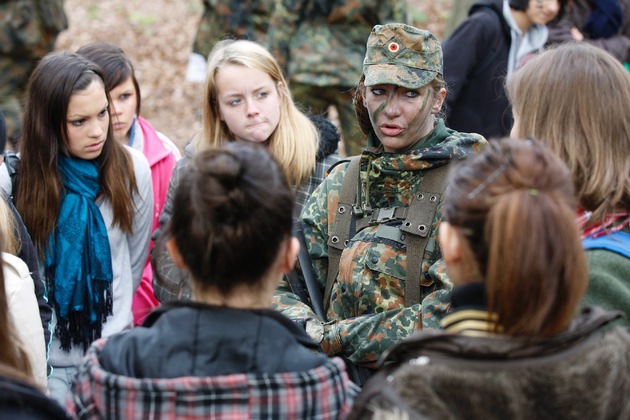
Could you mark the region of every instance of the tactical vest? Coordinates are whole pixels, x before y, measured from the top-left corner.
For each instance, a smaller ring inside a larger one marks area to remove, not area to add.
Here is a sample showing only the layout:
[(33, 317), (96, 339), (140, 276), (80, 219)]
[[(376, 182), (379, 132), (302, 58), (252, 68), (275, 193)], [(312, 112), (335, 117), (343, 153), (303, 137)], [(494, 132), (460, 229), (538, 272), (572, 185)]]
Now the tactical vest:
[[(407, 267), (405, 293), (405, 305), (408, 307), (420, 302), (420, 281), (424, 253), (431, 235), (433, 221), (448, 180), (448, 172), (451, 168), (451, 163), (427, 170), (421, 183), (409, 207), (363, 208), (357, 202), (360, 185), (359, 181), (361, 155), (350, 158), (348, 167), (343, 179), (339, 200), (336, 210), (335, 224), (328, 240), (328, 273), (324, 295), (325, 310), (329, 305), (333, 286), (339, 271), (339, 265), (342, 253), (356, 233), (369, 226), (378, 225), (377, 236), (404, 242), (407, 250)], [(396, 220), (402, 220), (400, 226), (396, 227), (383, 224)]]

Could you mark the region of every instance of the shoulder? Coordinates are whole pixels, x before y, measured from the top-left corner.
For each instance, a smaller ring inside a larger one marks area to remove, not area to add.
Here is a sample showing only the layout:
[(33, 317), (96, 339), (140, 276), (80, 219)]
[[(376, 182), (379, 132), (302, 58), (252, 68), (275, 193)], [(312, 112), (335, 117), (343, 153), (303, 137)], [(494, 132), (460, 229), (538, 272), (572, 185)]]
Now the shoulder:
[(142, 152), (126, 145), (124, 145), (125, 150), (131, 158), (135, 173), (138, 178), (142, 179), (148, 176), (149, 180), (151, 172), (149, 163), (147, 159)]
[(30, 279), (30, 272), (27, 265), (23, 260), (16, 256), (2, 251), (3, 268), (3, 272), (5, 279), (5, 283), (14, 279)]

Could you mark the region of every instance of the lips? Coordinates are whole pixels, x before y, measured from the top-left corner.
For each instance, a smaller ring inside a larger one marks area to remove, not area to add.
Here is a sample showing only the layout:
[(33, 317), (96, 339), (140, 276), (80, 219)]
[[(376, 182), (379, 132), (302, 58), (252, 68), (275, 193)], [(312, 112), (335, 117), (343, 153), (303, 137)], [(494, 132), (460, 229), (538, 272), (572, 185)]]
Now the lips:
[(403, 130), (403, 128), (399, 126), (392, 124), (384, 124), (380, 126), (380, 128), (381, 132), (385, 135), (390, 137), (394, 137), (399, 135)]

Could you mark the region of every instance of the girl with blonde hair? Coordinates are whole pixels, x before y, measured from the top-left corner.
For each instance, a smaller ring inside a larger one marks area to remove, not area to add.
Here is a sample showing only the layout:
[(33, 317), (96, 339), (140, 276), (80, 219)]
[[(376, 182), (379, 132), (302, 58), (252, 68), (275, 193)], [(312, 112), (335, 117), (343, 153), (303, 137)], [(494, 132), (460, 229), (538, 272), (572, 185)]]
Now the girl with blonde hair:
[[(203, 129), (185, 149), (185, 156), (175, 167), (170, 184), (166, 202), (160, 218), (160, 225), (153, 237), (157, 239), (172, 214), (172, 196), (193, 155), (207, 149), (219, 147), (227, 142), (241, 140), (265, 145), (283, 169), (296, 196), (293, 216), (298, 217), (306, 200), (324, 178), (328, 168), (338, 160), (337, 149), (339, 135), (334, 125), (321, 116), (306, 115), (295, 104), (279, 65), (267, 49), (255, 42), (246, 40), (223, 40), (216, 44), (209, 56), (203, 110)], [(157, 241), (152, 253), (154, 291), (158, 300), (163, 301), (190, 297), (190, 277), (173, 265), (164, 246)]]

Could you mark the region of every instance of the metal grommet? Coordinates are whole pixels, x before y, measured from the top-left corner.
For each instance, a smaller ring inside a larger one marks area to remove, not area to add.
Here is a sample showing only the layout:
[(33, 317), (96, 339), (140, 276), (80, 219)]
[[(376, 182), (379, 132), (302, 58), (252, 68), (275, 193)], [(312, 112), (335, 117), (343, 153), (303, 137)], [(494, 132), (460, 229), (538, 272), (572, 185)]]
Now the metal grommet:
[(430, 197), (430, 201), (433, 202), (437, 201), (437, 196), (433, 195)]
[(344, 242), (344, 246), (347, 247), (349, 243), (349, 240), (345, 240)]
[(332, 236), (331, 238), (331, 242), (334, 244), (338, 243), (339, 241), (339, 237), (337, 236)]
[(341, 206), (338, 208), (338, 212), (341, 214), (345, 213), (345, 206)]
[(420, 193), (417, 195), (418, 200), (419, 198), (421, 201), (424, 197), (424, 194)]
[(425, 232), (427, 228), (426, 225), (422, 224), (418, 226), (419, 231), (421, 232)]
[(405, 228), (406, 227), (410, 227), (411, 226), (411, 222), (408, 222), (408, 221), (404, 223)]

